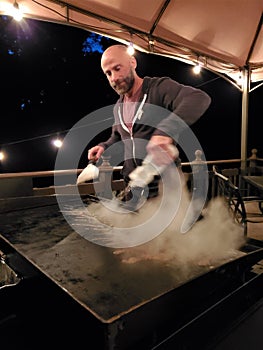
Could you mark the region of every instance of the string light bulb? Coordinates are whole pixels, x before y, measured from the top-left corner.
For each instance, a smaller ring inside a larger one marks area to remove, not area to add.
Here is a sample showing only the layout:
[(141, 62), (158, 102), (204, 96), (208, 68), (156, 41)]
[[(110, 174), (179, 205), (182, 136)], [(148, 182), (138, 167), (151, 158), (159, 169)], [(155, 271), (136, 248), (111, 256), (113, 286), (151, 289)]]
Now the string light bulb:
[(197, 63), (193, 68), (193, 70), (194, 74), (198, 75), (201, 71), (201, 67), (199, 63)]
[(17, 21), (21, 21), (23, 17), (23, 13), (19, 6), (19, 5), (16, 0), (13, 5), (12, 12), (12, 17)]
[(53, 140), (53, 145), (58, 148), (60, 148), (62, 146), (63, 142), (58, 138), (57, 138)]
[(243, 77), (242, 70), (240, 70), (239, 73), (237, 80), (237, 84), (240, 86), (244, 85), (243, 84), (243, 79), (244, 81)]
[(4, 160), (5, 159), (5, 155), (3, 151), (0, 151), (0, 161)]
[(135, 50), (132, 42), (130, 42), (127, 48), (127, 51), (130, 56), (134, 55)]

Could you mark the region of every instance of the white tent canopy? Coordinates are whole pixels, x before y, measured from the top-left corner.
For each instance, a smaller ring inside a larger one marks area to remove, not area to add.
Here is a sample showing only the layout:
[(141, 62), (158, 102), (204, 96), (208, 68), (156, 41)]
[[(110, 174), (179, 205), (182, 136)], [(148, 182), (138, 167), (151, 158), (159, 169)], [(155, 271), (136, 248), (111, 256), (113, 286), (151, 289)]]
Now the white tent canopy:
[[(146, 52), (168, 56), (192, 64), (199, 64), (233, 82), (243, 93), (243, 102), (241, 159), (246, 160), (247, 97), (250, 90), (251, 82), (255, 83), (254, 89), (263, 83), (263, 0), (139, 0), (69, 0), (63, 1), (47, 0), (9, 0), (0, 2), (0, 14), (8, 14), (14, 3), (19, 5), (25, 17), (52, 22), (76, 26), (111, 38), (126, 43), (132, 42), (135, 48)], [(237, 85), (241, 75), (243, 79), (243, 85)]]

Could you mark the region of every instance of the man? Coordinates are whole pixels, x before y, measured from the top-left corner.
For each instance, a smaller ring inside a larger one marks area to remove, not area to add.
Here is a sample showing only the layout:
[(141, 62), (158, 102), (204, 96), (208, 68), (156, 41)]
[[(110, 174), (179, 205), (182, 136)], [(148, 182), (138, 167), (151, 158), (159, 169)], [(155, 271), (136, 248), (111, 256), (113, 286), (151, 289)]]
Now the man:
[[(91, 148), (88, 152), (88, 159), (97, 161), (106, 149), (116, 142), (123, 141), (124, 145), (124, 161), (122, 174), (128, 186), (130, 179), (129, 175), (141, 164), (146, 154), (150, 154), (154, 163), (161, 167), (179, 159), (179, 153), (176, 146), (180, 132), (180, 127), (178, 123), (178, 117), (188, 125), (192, 124), (200, 118), (210, 105), (211, 99), (206, 93), (199, 89), (183, 85), (167, 77), (139, 77), (136, 71), (137, 63), (136, 58), (128, 53), (127, 46), (118, 44), (111, 46), (104, 51), (101, 58), (101, 67), (111, 86), (120, 96), (114, 107), (115, 122), (112, 128), (112, 133), (110, 139)], [(151, 183), (153, 190), (148, 196), (157, 196), (156, 183), (157, 176)], [(131, 207), (135, 209), (137, 200), (140, 195), (133, 193), (134, 202)], [(132, 194), (128, 191), (126, 202), (130, 201)], [(141, 140), (146, 140), (147, 144), (143, 149)], [(154, 109), (153, 106), (162, 107), (164, 110)]]

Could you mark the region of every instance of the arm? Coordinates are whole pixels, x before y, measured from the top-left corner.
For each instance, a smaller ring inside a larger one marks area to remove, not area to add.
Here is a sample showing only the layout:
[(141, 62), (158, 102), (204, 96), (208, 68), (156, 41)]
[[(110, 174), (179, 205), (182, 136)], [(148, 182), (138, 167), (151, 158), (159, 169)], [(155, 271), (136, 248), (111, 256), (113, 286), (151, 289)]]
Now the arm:
[(190, 125), (197, 121), (207, 109), (211, 102), (211, 98), (202, 90), (180, 84), (169, 78), (160, 78), (153, 90), (153, 94), (158, 94), (159, 102), (164, 108), (171, 111), (162, 121), (158, 123), (157, 127), (147, 146), (147, 152), (152, 154), (156, 160), (157, 163), (166, 164), (178, 158), (179, 152), (176, 147), (171, 147), (171, 144), (177, 143), (180, 133)]
[(172, 112), (158, 124), (155, 134), (158, 135), (169, 135), (176, 140), (178, 139), (180, 133), (189, 125), (191, 125), (197, 121), (205, 112), (208, 108), (211, 102), (211, 99), (208, 94), (201, 90), (193, 87), (180, 84), (169, 78), (164, 78), (159, 81), (155, 88), (155, 92), (160, 95), (161, 105)]
[(203, 91), (194, 87), (180, 84), (173, 80), (168, 78), (168, 79), (161, 81), (157, 88), (162, 96), (164, 107), (166, 108), (181, 118), (186, 124), (191, 125), (197, 121), (205, 112), (208, 108), (211, 102), (211, 99), (209, 95)]
[(88, 159), (91, 160), (97, 161), (108, 147), (117, 142), (120, 141), (120, 136), (118, 132), (117, 131), (115, 126), (113, 126), (112, 129), (112, 133), (110, 137), (107, 141), (103, 142), (102, 142), (88, 150)]

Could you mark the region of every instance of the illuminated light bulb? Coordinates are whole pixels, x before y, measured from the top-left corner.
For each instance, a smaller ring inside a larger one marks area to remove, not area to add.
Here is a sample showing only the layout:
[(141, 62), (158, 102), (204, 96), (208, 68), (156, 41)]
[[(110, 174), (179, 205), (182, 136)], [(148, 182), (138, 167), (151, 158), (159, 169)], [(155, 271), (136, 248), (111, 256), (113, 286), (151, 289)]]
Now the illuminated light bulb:
[(193, 68), (194, 75), (195, 74), (199, 74), (201, 70), (201, 66), (198, 64), (196, 64)]
[(53, 139), (53, 145), (58, 148), (60, 148), (62, 146), (63, 142), (59, 139), (55, 139), (54, 141)]
[(4, 160), (5, 156), (3, 152), (1, 150), (0, 152), (0, 161)]
[(17, 2), (15, 1), (13, 5), (12, 11), (11, 11), (12, 13), (11, 14), (16, 21), (21, 21), (23, 17), (23, 13), (19, 6)]
[(127, 51), (130, 56), (132, 56), (133, 55), (135, 51), (133, 45), (133, 44), (131, 41), (127, 48)]

